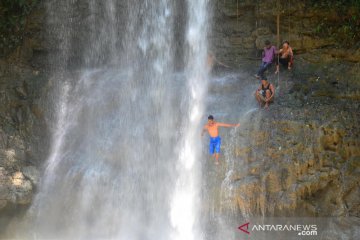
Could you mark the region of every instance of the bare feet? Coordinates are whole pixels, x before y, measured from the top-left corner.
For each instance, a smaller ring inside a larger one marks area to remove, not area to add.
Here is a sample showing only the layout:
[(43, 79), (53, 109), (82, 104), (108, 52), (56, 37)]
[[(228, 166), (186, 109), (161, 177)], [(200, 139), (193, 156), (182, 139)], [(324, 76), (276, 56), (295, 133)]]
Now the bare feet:
[(266, 103), (265, 105), (265, 109), (267, 109), (268, 111), (269, 107), (269, 103)]
[(219, 161), (217, 159), (215, 162), (215, 165), (219, 165)]
[(278, 74), (279, 72), (279, 70), (276, 70), (274, 74)]

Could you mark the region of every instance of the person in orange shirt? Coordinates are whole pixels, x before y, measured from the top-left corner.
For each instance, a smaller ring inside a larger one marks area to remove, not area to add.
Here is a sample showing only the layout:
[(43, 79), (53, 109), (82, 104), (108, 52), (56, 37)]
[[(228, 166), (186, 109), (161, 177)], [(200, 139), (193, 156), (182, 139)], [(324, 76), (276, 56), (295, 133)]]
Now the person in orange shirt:
[(215, 156), (215, 160), (216, 160), (215, 164), (218, 165), (219, 163), (219, 156), (221, 143), (221, 139), (218, 133), (218, 127), (238, 127), (241, 125), (239, 124), (229, 124), (217, 122), (214, 121), (214, 117), (211, 115), (208, 116), (208, 123), (204, 126), (201, 135), (202, 137), (207, 130), (210, 136), (209, 148), (209, 152), (210, 154)]

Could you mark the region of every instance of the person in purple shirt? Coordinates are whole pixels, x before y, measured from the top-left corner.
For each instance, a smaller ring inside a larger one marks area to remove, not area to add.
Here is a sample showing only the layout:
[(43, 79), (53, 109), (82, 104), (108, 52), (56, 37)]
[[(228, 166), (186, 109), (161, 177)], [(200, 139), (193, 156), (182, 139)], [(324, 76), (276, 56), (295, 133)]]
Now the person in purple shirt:
[(255, 74), (256, 78), (264, 77), (263, 76), (264, 72), (270, 67), (275, 57), (276, 51), (276, 50), (275, 46), (272, 46), (270, 41), (266, 39), (265, 44), (265, 45), (262, 56), (263, 56), (261, 65), (256, 75)]

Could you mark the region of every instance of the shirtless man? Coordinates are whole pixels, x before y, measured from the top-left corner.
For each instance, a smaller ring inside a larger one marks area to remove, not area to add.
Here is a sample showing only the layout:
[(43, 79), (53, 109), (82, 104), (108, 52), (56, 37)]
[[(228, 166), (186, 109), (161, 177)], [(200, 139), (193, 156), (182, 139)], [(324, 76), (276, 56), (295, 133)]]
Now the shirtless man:
[(275, 74), (279, 73), (279, 64), (281, 63), (283, 66), (288, 68), (290, 71), (293, 64), (293, 60), (294, 56), (293, 51), (288, 41), (284, 41), (283, 44), (283, 48), (276, 52), (279, 56), (278, 61), (276, 66), (276, 70)]
[(239, 124), (229, 124), (217, 122), (214, 121), (214, 118), (211, 114), (208, 118), (208, 122), (204, 127), (201, 134), (202, 137), (207, 130), (210, 136), (209, 151), (211, 155), (215, 155), (216, 162), (215, 163), (217, 166), (219, 163), (219, 156), (221, 143), (221, 139), (219, 136), (218, 131), (218, 127), (238, 127), (241, 125)]

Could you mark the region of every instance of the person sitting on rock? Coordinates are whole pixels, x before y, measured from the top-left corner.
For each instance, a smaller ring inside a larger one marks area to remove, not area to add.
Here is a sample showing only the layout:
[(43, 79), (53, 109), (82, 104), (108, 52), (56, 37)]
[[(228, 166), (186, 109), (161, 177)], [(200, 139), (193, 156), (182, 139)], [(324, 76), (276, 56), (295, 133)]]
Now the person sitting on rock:
[(259, 104), (260, 108), (264, 105), (265, 105), (265, 108), (268, 108), (270, 103), (273, 102), (275, 93), (275, 90), (274, 85), (268, 82), (266, 77), (262, 77), (261, 84), (257, 90), (255, 92), (255, 96)]
[(269, 40), (266, 40), (265, 42), (265, 46), (263, 50), (262, 56), (262, 62), (258, 71), (256, 75), (254, 76), (257, 78), (263, 77), (264, 72), (270, 67), (276, 54), (276, 50), (275, 46), (273, 46)]
[(289, 69), (290, 70), (293, 64), (293, 52), (288, 41), (284, 41), (283, 44), (283, 48), (278, 51), (277, 54), (279, 54), (278, 60), (277, 62), (275, 75), (276, 74), (279, 72), (279, 64), (281, 63), (284, 67)]
[(210, 114), (208, 117), (208, 122), (203, 128), (202, 133), (201, 131), (201, 136), (203, 136), (204, 132), (207, 130), (210, 136), (209, 149), (209, 153), (214, 156), (216, 161), (215, 164), (218, 165), (219, 163), (219, 156), (221, 143), (221, 139), (218, 132), (218, 127), (238, 127), (241, 125), (239, 124), (229, 124), (217, 122), (214, 121), (214, 117)]

